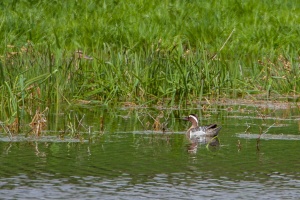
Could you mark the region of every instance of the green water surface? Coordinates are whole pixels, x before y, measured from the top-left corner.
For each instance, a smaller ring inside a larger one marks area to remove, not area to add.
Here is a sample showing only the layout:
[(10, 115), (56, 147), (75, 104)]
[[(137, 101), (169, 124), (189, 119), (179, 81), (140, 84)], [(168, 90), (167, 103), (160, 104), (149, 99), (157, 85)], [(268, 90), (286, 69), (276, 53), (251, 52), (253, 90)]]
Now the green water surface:
[[(238, 134), (246, 131), (250, 134), (257, 133), (261, 129), (265, 130), (277, 121), (276, 125), (269, 129), (268, 134), (281, 134), (285, 132), (295, 135), (299, 135), (297, 120), (290, 116), (284, 119), (280, 117), (282, 111), (272, 112), (269, 119), (254, 118), (256, 112), (244, 113), (234, 112), (230, 113), (221, 109), (216, 113), (212, 112), (209, 117), (203, 116), (203, 122), (215, 121), (223, 125), (219, 137), (221, 146), (215, 147), (209, 147), (205, 145), (199, 145), (197, 151), (193, 153), (188, 152), (190, 145), (183, 132), (188, 126), (184, 121), (170, 119), (167, 127), (171, 127), (167, 133), (147, 131), (137, 122), (144, 121), (140, 116), (138, 121), (136, 113), (131, 113), (128, 118), (124, 118), (124, 111), (120, 111), (113, 122), (106, 118), (106, 124), (109, 124), (115, 128), (106, 127), (104, 132), (89, 140), (56, 142), (56, 140), (33, 140), (11, 142), (7, 141), (0, 142), (0, 195), (6, 199), (29, 199), (36, 198), (59, 199), (97, 199), (101, 198), (110, 199), (140, 199), (144, 198), (157, 199), (206, 199), (219, 199), (223, 197), (246, 199), (255, 197), (260, 198), (282, 198), (297, 199), (300, 194), (300, 168), (299, 140), (277, 140), (267, 139), (259, 140), (238, 137)], [(94, 114), (86, 118), (90, 125), (97, 124), (92, 119), (98, 114)], [(192, 111), (183, 111), (183, 114)], [(175, 113), (172, 118), (177, 118)], [(2, 138), (7, 137), (3, 133)]]

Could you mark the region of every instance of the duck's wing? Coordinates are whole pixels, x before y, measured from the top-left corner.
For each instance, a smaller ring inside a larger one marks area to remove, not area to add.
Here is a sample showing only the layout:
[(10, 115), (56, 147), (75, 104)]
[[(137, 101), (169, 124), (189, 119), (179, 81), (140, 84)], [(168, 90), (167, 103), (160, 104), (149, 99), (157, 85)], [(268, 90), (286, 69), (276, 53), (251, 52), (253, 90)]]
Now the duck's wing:
[(200, 126), (192, 129), (191, 132), (196, 132), (200, 134), (198, 135), (201, 135), (209, 137), (213, 137), (217, 136), (219, 131), (220, 131), (221, 127), (218, 127), (217, 124), (209, 124), (211, 125), (204, 126)]
[(214, 137), (218, 135), (218, 133), (222, 127), (221, 126), (217, 126), (217, 124), (212, 124), (207, 126), (206, 125), (207, 130), (206, 133), (207, 131), (207, 136)]

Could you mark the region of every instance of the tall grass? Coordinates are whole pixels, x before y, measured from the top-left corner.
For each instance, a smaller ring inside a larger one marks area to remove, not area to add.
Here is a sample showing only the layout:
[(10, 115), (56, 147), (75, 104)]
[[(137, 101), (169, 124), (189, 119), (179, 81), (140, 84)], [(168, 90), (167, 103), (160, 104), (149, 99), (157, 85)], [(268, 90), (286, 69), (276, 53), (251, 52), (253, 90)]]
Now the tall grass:
[[(288, 1), (282, 0), (270, 1), (237, 1), (233, 0), (215, 1), (173, 1), (169, 0), (157, 2), (153, 1), (106, 1), (84, 0), (48, 1), (44, 0), (28, 1), (12, 1), (5, 0), (0, 3), (0, 37), (2, 38), (0, 47), (1, 63), (0, 67), (1, 113), (7, 119), (14, 115), (20, 106), (44, 106), (54, 103), (58, 106), (62, 102), (71, 103), (75, 100), (99, 101), (104, 104), (126, 101), (147, 104), (159, 102), (182, 105), (190, 101), (198, 100), (204, 97), (211, 98), (227, 97), (234, 98), (255, 94), (264, 94), (268, 99), (274, 95), (299, 95), (299, 44), (300, 4), (295, 0)], [(93, 60), (78, 57), (76, 50), (81, 50)]]

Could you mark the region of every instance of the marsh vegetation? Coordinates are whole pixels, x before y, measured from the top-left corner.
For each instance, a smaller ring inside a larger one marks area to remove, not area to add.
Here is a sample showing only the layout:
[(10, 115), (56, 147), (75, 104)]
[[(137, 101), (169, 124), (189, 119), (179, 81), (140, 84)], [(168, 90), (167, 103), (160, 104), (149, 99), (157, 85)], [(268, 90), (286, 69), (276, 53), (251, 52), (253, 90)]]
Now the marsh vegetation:
[[(17, 130), (24, 112), (33, 117), (29, 121), (37, 131), (45, 125), (41, 124), (37, 128), (32, 120), (48, 107), (51, 113), (60, 113), (66, 109), (66, 105), (71, 106), (78, 104), (90, 104), (118, 106), (143, 106), (162, 105), (168, 107), (176, 106), (184, 107), (188, 104), (197, 103), (204, 99), (208, 101), (223, 98), (244, 98), (285, 101), (291, 96), (297, 100), (300, 90), (299, 46), (300, 42), (299, 32), (300, 6), (296, 0), (289, 1), (277, 0), (270, 3), (266, 1), (195, 1), (191, 2), (181, 1), (116, 1), (74, 0), (58, 1), (35, 0), (31, 1), (1, 1), (0, 7), (3, 12), (0, 13), (0, 56), (0, 119), (4, 124)], [(80, 120), (73, 116), (74, 123), (80, 124)]]

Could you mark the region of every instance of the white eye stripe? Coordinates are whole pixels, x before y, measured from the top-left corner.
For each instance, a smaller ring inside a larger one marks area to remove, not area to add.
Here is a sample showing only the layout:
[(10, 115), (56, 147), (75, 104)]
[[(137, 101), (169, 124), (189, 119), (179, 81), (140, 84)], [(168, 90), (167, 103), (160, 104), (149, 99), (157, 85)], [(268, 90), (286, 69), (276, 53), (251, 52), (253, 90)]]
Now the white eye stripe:
[(198, 120), (195, 116), (191, 115), (188, 116), (192, 118), (197, 122), (198, 125)]

